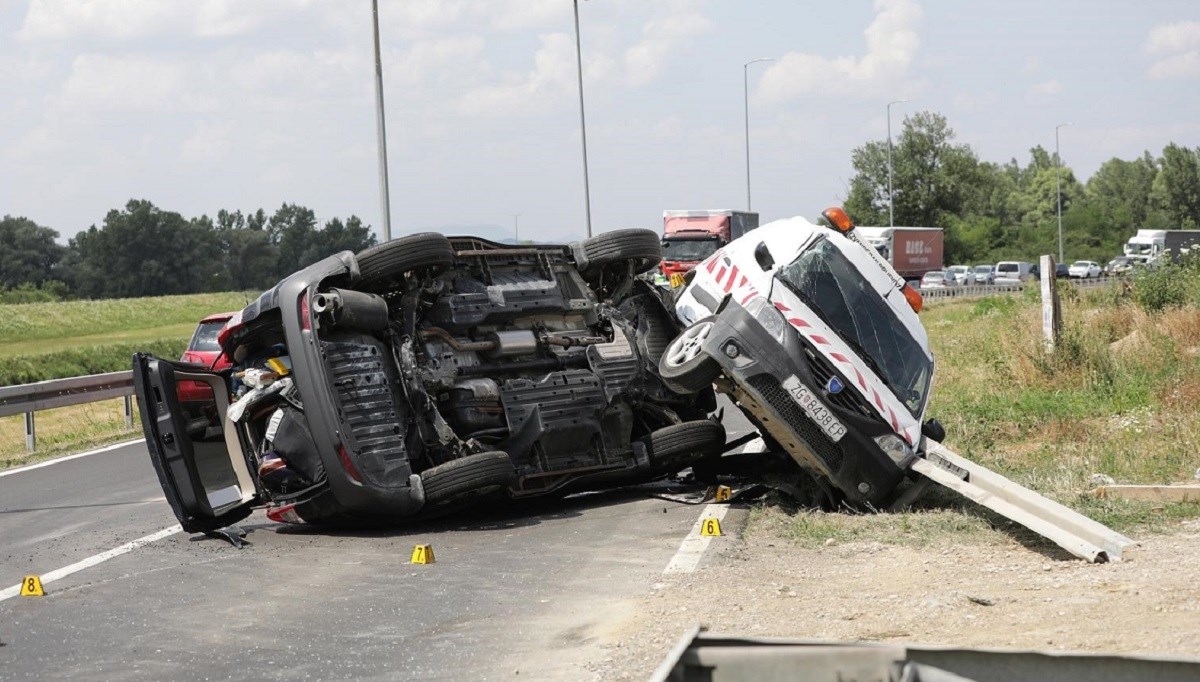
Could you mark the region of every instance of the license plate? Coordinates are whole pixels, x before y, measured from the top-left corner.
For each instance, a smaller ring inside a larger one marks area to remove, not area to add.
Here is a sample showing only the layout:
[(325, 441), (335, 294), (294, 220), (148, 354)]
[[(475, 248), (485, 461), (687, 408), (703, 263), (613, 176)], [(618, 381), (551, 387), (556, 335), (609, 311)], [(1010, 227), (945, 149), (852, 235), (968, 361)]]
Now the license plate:
[(825, 433), (834, 442), (838, 442), (846, 434), (846, 429), (833, 413), (816, 396), (810, 389), (801, 383), (797, 377), (793, 376), (783, 382), (782, 386), (792, 398), (805, 412)]

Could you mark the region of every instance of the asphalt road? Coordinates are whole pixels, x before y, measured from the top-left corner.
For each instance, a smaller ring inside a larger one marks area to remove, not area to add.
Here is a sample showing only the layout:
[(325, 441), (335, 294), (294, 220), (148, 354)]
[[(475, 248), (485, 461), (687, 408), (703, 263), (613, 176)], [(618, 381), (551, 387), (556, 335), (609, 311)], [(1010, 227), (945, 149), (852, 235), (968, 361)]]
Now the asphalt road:
[[(44, 678), (159, 679), (267, 678), (271, 679), (416, 677), (425, 679), (582, 678), (600, 653), (599, 641), (616, 637), (637, 599), (652, 590), (703, 508), (655, 499), (653, 485), (570, 497), (561, 501), (453, 517), (434, 524), (384, 531), (320, 532), (272, 523), (257, 513), (241, 525), (251, 545), (239, 551), (223, 541), (177, 533), (48, 584), (46, 598), (11, 598), (0, 602), (0, 679)], [(175, 524), (141, 442), (106, 452), (0, 478), (0, 589), (15, 585), (27, 574), (44, 574)], [(414, 544), (432, 544), (437, 562), (425, 566), (408, 564)], [(750, 428), (735, 410), (725, 410), (731, 439)], [(744, 516), (735, 509), (725, 518), (725, 531), (736, 531)]]

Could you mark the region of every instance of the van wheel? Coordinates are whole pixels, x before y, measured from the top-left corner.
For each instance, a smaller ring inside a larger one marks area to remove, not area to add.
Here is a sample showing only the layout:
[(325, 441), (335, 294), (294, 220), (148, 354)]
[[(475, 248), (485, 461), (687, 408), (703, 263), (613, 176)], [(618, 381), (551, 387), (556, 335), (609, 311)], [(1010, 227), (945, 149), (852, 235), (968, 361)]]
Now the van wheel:
[(661, 262), (662, 258), (661, 238), (655, 231), (635, 228), (610, 231), (579, 242), (576, 250), (576, 260), (584, 276), (590, 280), (596, 279), (608, 266), (626, 263), (631, 264), (633, 275), (645, 272)]
[(430, 232), (410, 235), (391, 240), (364, 250), (356, 256), (360, 272), (357, 289), (377, 293), (386, 291), (402, 280), (405, 274), (413, 270), (425, 268), (446, 268), (454, 263), (454, 251), (448, 239), (443, 234)]
[(719, 453), (726, 441), (726, 434), (722, 425), (712, 420), (705, 419), (668, 426), (654, 431), (645, 440), (649, 451), (648, 456), (654, 466), (682, 465), (691, 460), (715, 453)]
[(425, 493), (426, 505), (439, 505), (449, 503), (466, 496), (493, 492), (510, 484), (515, 476), (515, 469), (507, 453), (500, 451), (493, 451), (465, 456), (428, 469), (420, 474)]
[(721, 369), (717, 361), (707, 355), (702, 348), (715, 326), (712, 317), (694, 323), (677, 336), (668, 346), (659, 361), (659, 375), (666, 386), (677, 393), (686, 394), (695, 394), (710, 386), (721, 373)]

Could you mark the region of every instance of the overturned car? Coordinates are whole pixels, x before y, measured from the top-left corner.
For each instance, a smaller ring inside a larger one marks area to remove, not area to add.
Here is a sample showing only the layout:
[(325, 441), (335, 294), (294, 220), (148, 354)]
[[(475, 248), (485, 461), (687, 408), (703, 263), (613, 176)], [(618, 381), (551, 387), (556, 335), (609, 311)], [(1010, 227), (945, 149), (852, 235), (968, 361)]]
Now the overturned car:
[(252, 302), (221, 331), (220, 344), (233, 367), (220, 371), (135, 353), (133, 360), (135, 385), (149, 452), (170, 506), (187, 532), (208, 532), (246, 518), (259, 505), (276, 521), (321, 523), (422, 517), (492, 498), (527, 498), (648, 480), (677, 470), (724, 448), (724, 428), (707, 415), (716, 407), (712, 387), (698, 386), (681, 393), (667, 387), (658, 375), (659, 358), (680, 329), (657, 289), (637, 277), (662, 259), (658, 235), (648, 230), (618, 230), (569, 245), (510, 246), (476, 238), (423, 233), (392, 240), (357, 254), (342, 251), (290, 276)]
[(920, 295), (854, 233), (854, 226), (841, 208), (826, 210), (827, 228), (798, 217), (772, 222), (732, 242), (702, 262), (690, 274), (675, 303), (676, 316), (687, 327), (659, 359), (660, 377), (678, 393), (705, 392), (715, 381), (720, 391), (730, 395), (759, 429), (771, 453), (787, 453), (808, 475), (817, 488), (807, 499), (826, 507), (846, 502), (867, 507), (889, 504), (916, 458), (924, 453), (925, 437), (940, 441), (945, 435), (936, 420), (924, 420), (935, 365), (925, 330), (916, 316), (922, 303)]

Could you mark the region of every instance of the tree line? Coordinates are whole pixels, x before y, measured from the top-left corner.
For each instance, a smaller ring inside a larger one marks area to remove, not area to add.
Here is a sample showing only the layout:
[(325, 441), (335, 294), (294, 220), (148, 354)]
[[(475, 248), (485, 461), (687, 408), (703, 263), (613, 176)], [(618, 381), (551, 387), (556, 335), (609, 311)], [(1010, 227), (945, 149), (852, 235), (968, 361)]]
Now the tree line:
[(58, 243), (59, 232), (23, 217), (6, 216), (0, 220), (0, 288), (4, 300), (14, 302), (63, 298), (99, 298), (134, 297), (236, 290), (264, 290), (286, 276), (322, 258), (343, 250), (358, 251), (376, 244), (376, 237), (358, 217), (333, 218), (320, 225), (312, 209), (286, 202), (270, 216), (262, 209), (250, 212), (220, 210), (214, 220), (206, 215), (187, 219), (177, 212), (163, 210), (146, 200), (130, 200), (122, 210), (110, 210), (99, 227), (95, 225), (71, 238), (65, 247)]
[[(1135, 159), (1110, 158), (1084, 183), (1079, 182), (1071, 169), (1059, 161), (1057, 186), (1054, 154), (1037, 145), (1030, 150), (1030, 160), (1023, 165), (1015, 159), (1002, 164), (981, 160), (968, 145), (955, 142), (955, 135), (945, 117), (929, 111), (907, 116), (892, 149), (894, 224), (900, 226), (932, 226), (944, 228), (946, 263), (992, 263), (1006, 259), (1033, 260), (1041, 254), (1058, 254), (1057, 204), (1061, 193), (1065, 254), (1068, 261), (1083, 259), (1103, 262), (1122, 253), (1122, 244), (1139, 229), (1200, 229), (1200, 151), (1171, 143), (1156, 157), (1148, 151)], [(871, 141), (852, 151), (853, 175), (844, 207), (858, 225), (888, 225), (887, 141)]]

